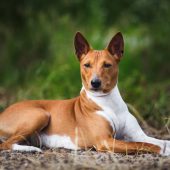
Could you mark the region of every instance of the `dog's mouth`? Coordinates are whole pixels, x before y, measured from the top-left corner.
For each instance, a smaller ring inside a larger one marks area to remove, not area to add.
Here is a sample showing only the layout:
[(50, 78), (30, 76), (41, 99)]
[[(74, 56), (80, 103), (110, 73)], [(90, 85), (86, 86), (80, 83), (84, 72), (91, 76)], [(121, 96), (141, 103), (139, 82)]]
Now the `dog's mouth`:
[(103, 96), (108, 95), (108, 91), (107, 93), (105, 92), (104, 91), (102, 88), (90, 88), (89, 91), (93, 96), (99, 97)]
[(91, 87), (89, 90), (93, 93), (100, 93), (107, 94), (111, 91), (110, 90), (101, 88), (102, 87), (98, 88)]
[(92, 88), (94, 87), (90, 88), (90, 91), (95, 92), (101, 92), (103, 90), (100, 88)]

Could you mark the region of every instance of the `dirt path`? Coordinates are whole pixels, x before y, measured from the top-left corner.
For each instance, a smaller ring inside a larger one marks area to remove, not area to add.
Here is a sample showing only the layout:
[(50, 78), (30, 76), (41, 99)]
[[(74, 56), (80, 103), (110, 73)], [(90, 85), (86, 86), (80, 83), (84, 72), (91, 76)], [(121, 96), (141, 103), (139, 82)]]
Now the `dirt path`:
[(64, 149), (58, 149), (54, 150), (46, 150), (42, 153), (22, 153), (3, 151), (0, 152), (0, 170), (10, 170), (15, 169), (22, 170), (20, 169), (37, 170), (42, 169), (55, 170), (62, 169), (66, 170), (79, 169), (91, 169), (89, 170), (98, 169), (102, 170), (106, 169), (109, 170), (113, 169), (122, 170), (132, 170), (139, 169), (143, 170), (150, 169), (148, 170), (155, 169), (162, 169), (166, 170), (170, 169), (170, 157), (163, 157), (156, 155), (145, 154), (137, 155), (125, 155), (109, 153), (98, 153), (95, 151), (79, 151), (77, 152)]

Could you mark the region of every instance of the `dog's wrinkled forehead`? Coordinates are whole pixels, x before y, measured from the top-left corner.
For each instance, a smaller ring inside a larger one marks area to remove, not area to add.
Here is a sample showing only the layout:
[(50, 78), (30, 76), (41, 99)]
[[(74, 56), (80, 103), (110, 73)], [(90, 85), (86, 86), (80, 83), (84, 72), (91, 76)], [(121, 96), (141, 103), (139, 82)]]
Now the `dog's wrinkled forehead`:
[(113, 58), (107, 50), (92, 50), (88, 52), (87, 55), (86, 54), (83, 58), (82, 56), (82, 61), (96, 62), (100, 60), (101, 61), (105, 61), (106, 60), (111, 62), (112, 60), (113, 62)]
[(91, 50), (87, 55), (87, 56), (90, 55), (94, 57), (103, 57), (107, 55), (108, 55), (110, 54), (106, 52), (108, 51), (102, 50)]
[(96, 57), (99, 57), (104, 55), (104, 54), (103, 50), (94, 50), (93, 52)]

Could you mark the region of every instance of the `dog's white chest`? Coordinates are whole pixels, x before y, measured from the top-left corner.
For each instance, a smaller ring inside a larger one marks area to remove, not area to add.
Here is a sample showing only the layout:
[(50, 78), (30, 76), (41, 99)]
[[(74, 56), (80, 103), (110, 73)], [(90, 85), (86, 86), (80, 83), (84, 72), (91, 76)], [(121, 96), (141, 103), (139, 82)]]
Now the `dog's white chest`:
[(109, 123), (113, 130), (114, 131), (118, 131), (119, 127), (119, 122), (116, 116), (113, 112), (113, 111), (106, 109), (105, 109), (101, 111), (98, 111), (95, 113), (105, 118)]
[(96, 112), (96, 114), (97, 114), (105, 118), (110, 124), (114, 132), (119, 133), (124, 126), (125, 122), (125, 115), (126, 111), (128, 110), (126, 105), (121, 97), (117, 87), (116, 85), (115, 87), (110, 93), (106, 95), (102, 94), (95, 94), (88, 91), (86, 91), (86, 93), (89, 99), (90, 99), (98, 105), (102, 110)]
[(70, 140), (72, 139), (68, 136), (54, 135), (50, 135), (42, 134), (40, 135), (41, 137), (42, 145), (43, 145), (50, 148), (63, 148), (76, 150), (79, 148)]

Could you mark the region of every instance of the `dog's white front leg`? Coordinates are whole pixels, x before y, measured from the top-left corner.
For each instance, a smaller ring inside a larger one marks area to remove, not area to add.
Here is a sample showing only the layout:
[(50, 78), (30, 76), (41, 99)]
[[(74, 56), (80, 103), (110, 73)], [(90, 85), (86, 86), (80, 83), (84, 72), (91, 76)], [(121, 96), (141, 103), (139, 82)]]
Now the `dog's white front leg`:
[(137, 121), (135, 117), (127, 111), (126, 116), (126, 121), (125, 126), (123, 132), (124, 139), (128, 141), (140, 142), (144, 142), (153, 144), (157, 145), (161, 147), (161, 154), (164, 155), (170, 155), (170, 141), (166, 140), (162, 140), (147, 136), (143, 131)]

